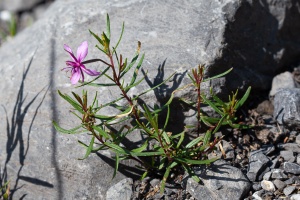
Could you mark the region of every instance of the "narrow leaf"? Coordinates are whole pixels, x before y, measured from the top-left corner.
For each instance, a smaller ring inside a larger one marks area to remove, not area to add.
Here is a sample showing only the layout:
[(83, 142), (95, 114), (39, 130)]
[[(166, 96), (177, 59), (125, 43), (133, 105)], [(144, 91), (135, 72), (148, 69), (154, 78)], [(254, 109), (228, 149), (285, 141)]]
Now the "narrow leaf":
[(100, 135), (106, 139), (109, 139), (110, 138), (106, 131), (101, 128), (102, 127), (97, 126), (93, 126), (91, 127), (99, 133), (99, 135)]
[(226, 75), (227, 74), (231, 71), (232, 71), (233, 68), (230, 68), (230, 69), (218, 75), (205, 79), (202, 81), (204, 82), (214, 79), (219, 78)]
[(251, 87), (248, 87), (247, 91), (245, 93), (241, 99), (242, 100), (239, 100), (237, 104), (236, 104), (234, 108), (237, 109), (241, 107), (245, 102), (248, 98), (251, 90)]
[(184, 147), (189, 148), (190, 148), (197, 144), (204, 139), (202, 138), (204, 137), (200, 136), (196, 138), (190, 142)]
[(83, 126), (81, 125), (80, 125), (74, 128), (67, 130), (68, 129), (64, 129), (57, 124), (57, 122), (53, 121), (54, 128), (57, 129), (55, 130), (61, 133), (68, 134), (77, 134), (88, 131), (86, 130), (82, 130), (78, 131), (78, 129), (79, 129)]
[(110, 41), (111, 34), (110, 31), (110, 21), (108, 13), (107, 15), (107, 23), (106, 21), (107, 27), (106, 26), (107, 36)]
[(87, 149), (86, 152), (85, 156), (83, 158), (79, 158), (79, 160), (83, 160), (87, 158), (89, 156), (93, 149), (93, 146), (95, 137), (93, 136)]
[(82, 107), (69, 96), (66, 94), (64, 95), (58, 90), (59, 95), (68, 102), (78, 111), (81, 113), (83, 113), (82, 108)]
[(205, 102), (206, 103), (210, 106), (218, 113), (221, 115), (223, 115), (223, 112), (212, 102), (205, 97), (205, 95), (201, 95), (202, 98)]
[(124, 31), (124, 23), (123, 21), (121, 33), (118, 41), (114, 49), (113, 50), (112, 54), (114, 54), (114, 53), (116, 50), (122, 38)]

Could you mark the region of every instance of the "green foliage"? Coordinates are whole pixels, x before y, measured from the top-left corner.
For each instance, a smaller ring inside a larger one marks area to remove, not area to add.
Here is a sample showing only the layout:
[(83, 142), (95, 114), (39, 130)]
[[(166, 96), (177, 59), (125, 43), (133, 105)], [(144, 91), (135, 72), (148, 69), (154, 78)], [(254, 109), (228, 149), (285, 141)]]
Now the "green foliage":
[(2, 194), (0, 196), (1, 198), (2, 196), (3, 200), (8, 200), (9, 199), (10, 189), (9, 185), (9, 181), (7, 181), (7, 183), (6, 181), (2, 187), (0, 187), (0, 190)]
[[(96, 94), (91, 105), (88, 105), (88, 93), (84, 90), (81, 96), (73, 92), (71, 96), (58, 91), (59, 95), (71, 105), (74, 109), (73, 113), (80, 119), (80, 123), (74, 128), (68, 130), (60, 127), (56, 122), (53, 122), (55, 129), (61, 133), (70, 134), (76, 134), (86, 132), (91, 137), (89, 144), (78, 141), (86, 150), (85, 155), (79, 160), (87, 158), (92, 153), (108, 149), (115, 153), (115, 169), (113, 177), (117, 174), (120, 160), (132, 159), (136, 161), (145, 171), (141, 178), (146, 177), (149, 172), (158, 171), (162, 172), (161, 192), (163, 192), (170, 173), (173, 168), (180, 167), (186, 171), (194, 180), (199, 182), (201, 180), (195, 174), (192, 166), (197, 165), (208, 165), (217, 159), (208, 159), (207, 155), (215, 148), (222, 138), (215, 138), (214, 134), (219, 130), (221, 126), (228, 125), (234, 128), (247, 128), (247, 126), (236, 123), (237, 119), (235, 115), (237, 110), (244, 104), (250, 93), (250, 87), (239, 101), (237, 98), (238, 92), (234, 93), (230, 96), (228, 102), (223, 101), (219, 98), (211, 91), (211, 99), (201, 92), (201, 83), (207, 81), (224, 76), (230, 72), (232, 68), (223, 73), (210, 78), (204, 79), (205, 65), (200, 65), (189, 74), (192, 83), (177, 89), (173, 91), (168, 101), (160, 107), (151, 108), (145, 104), (139, 105), (138, 100), (143, 95), (159, 87), (171, 78), (174, 74), (157, 85), (132, 97), (127, 94), (132, 88), (140, 84), (145, 78), (138, 79), (138, 74), (141, 68), (145, 55), (140, 55), (141, 42), (138, 42), (137, 50), (130, 62), (125, 58), (117, 54), (117, 49), (123, 35), (124, 29), (124, 23), (123, 23), (120, 36), (117, 43), (113, 48), (111, 45), (111, 34), (109, 17), (107, 14), (107, 21), (106, 32), (102, 32), (101, 37), (90, 30), (91, 35), (99, 42), (96, 46), (105, 56), (108, 62), (103, 59), (94, 59), (83, 62), (85, 64), (96, 62), (102, 62), (107, 67), (100, 76), (89, 82), (83, 83), (79, 87), (87, 86), (98, 87), (117, 87), (121, 94), (120, 98), (105, 104), (98, 103)], [(168, 132), (167, 127), (169, 123), (170, 116), (172, 115), (170, 107), (173, 101), (175, 93), (193, 85), (197, 94), (197, 101), (190, 104), (197, 110), (197, 125), (198, 136), (191, 141), (184, 143), (187, 139), (189, 126), (185, 130), (179, 133)], [(125, 147), (123, 141), (130, 134), (136, 134), (139, 132), (146, 137), (141, 146), (133, 148)], [(206, 104), (219, 114), (219, 118), (215, 118), (205, 115), (201, 109), (201, 104)], [(110, 116), (102, 115), (101, 110), (109, 106), (119, 110), (117, 115)], [(165, 122), (162, 127), (159, 122), (159, 118), (163, 110), (166, 110)], [(108, 78), (109, 83), (95, 82), (104, 78)], [(127, 100), (126, 106), (118, 104), (122, 100)], [(151, 157), (151, 162), (146, 162), (142, 157)], [(124, 77), (131, 76), (130, 82), (126, 82)], [(202, 129), (206, 127), (206, 133), (201, 133)], [(128, 120), (131, 120), (133, 125), (128, 125)]]

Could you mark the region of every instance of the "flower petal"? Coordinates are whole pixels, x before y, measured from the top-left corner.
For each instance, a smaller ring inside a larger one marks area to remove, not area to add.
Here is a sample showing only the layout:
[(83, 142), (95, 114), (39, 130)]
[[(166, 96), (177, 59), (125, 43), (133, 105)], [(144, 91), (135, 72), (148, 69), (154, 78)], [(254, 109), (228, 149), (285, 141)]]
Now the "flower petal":
[(66, 64), (67, 66), (78, 67), (78, 64), (76, 62), (70, 61), (66, 61)]
[(77, 52), (77, 59), (79, 63), (81, 63), (87, 55), (88, 53), (88, 45), (87, 41), (85, 41), (78, 47)]
[(81, 74), (80, 70), (75, 71), (74, 69), (72, 72), (72, 75), (70, 79), (72, 84), (76, 84), (79, 80), (81, 76)]
[(91, 76), (97, 76), (101, 74), (101, 73), (94, 70), (88, 69), (82, 67), (81, 69), (87, 74)]
[(77, 62), (77, 60), (72, 51), (70, 47), (66, 44), (64, 44), (64, 50), (68, 52), (72, 58), (74, 62)]

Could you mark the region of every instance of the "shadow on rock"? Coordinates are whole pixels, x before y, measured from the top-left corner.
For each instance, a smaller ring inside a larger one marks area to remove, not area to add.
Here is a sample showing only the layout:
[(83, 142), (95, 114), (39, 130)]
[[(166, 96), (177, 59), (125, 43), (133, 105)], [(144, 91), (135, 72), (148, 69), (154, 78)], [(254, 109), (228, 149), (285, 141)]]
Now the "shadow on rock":
[[(25, 176), (20, 175), (24, 166), (24, 163), (29, 150), (30, 144), (30, 136), (33, 124), (37, 115), (39, 109), (42, 104), (49, 89), (48, 87), (43, 96), (41, 101), (38, 105), (30, 122), (28, 133), (24, 133), (23, 129), (23, 125), (27, 112), (31, 105), (35, 102), (37, 98), (42, 92), (46, 87), (45, 87), (40, 91), (32, 98), (26, 106), (24, 103), (26, 99), (26, 95), (24, 95), (24, 82), (33, 60), (33, 55), (26, 69), (23, 73), (22, 79), (17, 96), (17, 98), (13, 110), (11, 120), (9, 121), (8, 113), (4, 105), (2, 106), (6, 114), (7, 135), (6, 148), (6, 158), (4, 166), (1, 172), (0, 183), (0, 189), (6, 181), (10, 181), (10, 194), (9, 198), (13, 199), (14, 193), (24, 185), (19, 186), (19, 181), (22, 180), (28, 182), (32, 184), (53, 188), (53, 185), (45, 181), (36, 178)], [(13, 153), (19, 150), (19, 167), (14, 168), (17, 174), (14, 184), (13, 181), (8, 175), (7, 169), (11, 160)], [(20, 198), (22, 199), (27, 195), (25, 194)]]

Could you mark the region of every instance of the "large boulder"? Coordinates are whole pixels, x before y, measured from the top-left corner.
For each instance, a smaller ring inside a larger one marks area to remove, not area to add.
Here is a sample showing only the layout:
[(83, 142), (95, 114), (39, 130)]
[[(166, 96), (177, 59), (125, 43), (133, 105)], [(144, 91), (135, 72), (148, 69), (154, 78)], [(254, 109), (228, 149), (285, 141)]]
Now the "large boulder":
[[(177, 71), (177, 76), (158, 90), (145, 96), (146, 101), (163, 103), (174, 89), (183, 84), (189, 83), (188, 78), (184, 77), (187, 71), (201, 63), (207, 65), (207, 77), (234, 67), (233, 72), (227, 77), (203, 85), (203, 91), (207, 91), (211, 85), (218, 93), (225, 93), (238, 87), (242, 89), (251, 84), (256, 89), (267, 89), (270, 85), (272, 76), (298, 59), (300, 52), (300, 42), (298, 36), (300, 31), (298, 1), (294, 0), (285, 1), (277, 0), (248, 1), (230, 0), (221, 1), (193, 0), (175, 2), (139, 0), (122, 1), (112, 0), (69, 0), (65, 1), (55, 1), (43, 17), (32, 26), (22, 32), (13, 40), (3, 45), (0, 50), (1, 65), (0, 70), (1, 83), (0, 88), (0, 102), (2, 106), (0, 110), (0, 141), (1, 179), (9, 180), (14, 199), (25, 197), (29, 199), (104, 199), (105, 193), (110, 186), (128, 176), (136, 178), (135, 174), (127, 170), (132, 168), (120, 167), (121, 171), (112, 182), (111, 178), (113, 171), (109, 153), (101, 156), (95, 154), (82, 162), (76, 159), (84, 156), (84, 148), (77, 144), (76, 139), (87, 142), (89, 138), (85, 135), (63, 135), (56, 132), (52, 125), (52, 120), (56, 120), (65, 128), (72, 128), (79, 122), (69, 112), (70, 106), (58, 96), (57, 89), (69, 94), (74, 88), (61, 70), (69, 57), (63, 49), (63, 43), (67, 44), (75, 50), (82, 41), (87, 40), (90, 46), (88, 59), (99, 58), (100, 52), (94, 46), (96, 42), (87, 29), (99, 33), (105, 29), (106, 12), (110, 14), (113, 37), (113, 41), (117, 41), (122, 22), (125, 21), (125, 32), (119, 50), (123, 55), (130, 58), (135, 51), (138, 40), (142, 42), (142, 51), (147, 53), (143, 66), (148, 72), (149, 81), (134, 89), (134, 94)], [(107, 102), (115, 98), (119, 93), (103, 87), (99, 96), (100, 102)], [(172, 114), (182, 120), (185, 116), (180, 106), (173, 107)], [(171, 120), (174, 129), (182, 129), (184, 124), (175, 117)], [(103, 65), (91, 64), (92, 68), (102, 70)], [(192, 91), (185, 90), (181, 95), (192, 96)], [(135, 163), (127, 162), (129, 166)], [(91, 89), (91, 96), (95, 90)]]

